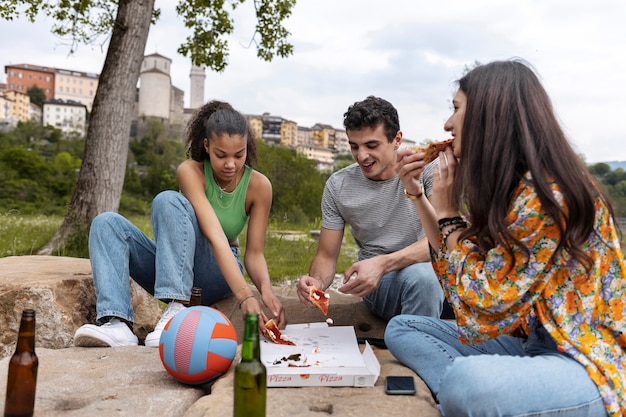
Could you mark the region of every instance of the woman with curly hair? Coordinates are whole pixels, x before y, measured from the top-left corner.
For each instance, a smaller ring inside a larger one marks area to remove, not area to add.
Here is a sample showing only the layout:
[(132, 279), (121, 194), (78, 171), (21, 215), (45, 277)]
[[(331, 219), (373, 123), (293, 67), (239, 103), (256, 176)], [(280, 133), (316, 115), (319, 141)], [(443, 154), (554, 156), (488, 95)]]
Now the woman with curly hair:
[(184, 309), (194, 286), (202, 288), (202, 304), (210, 305), (231, 294), (235, 296), (242, 313), (259, 313), (264, 324), (268, 319), (244, 278), (238, 236), (248, 224), (244, 262), (246, 270), (260, 293), (262, 302), (271, 311), (271, 317), (280, 326), (285, 324), (284, 309), (273, 292), (264, 253), (265, 237), (272, 200), (271, 184), (267, 177), (252, 168), (257, 156), (255, 141), (250, 135), (246, 118), (225, 102), (211, 101), (196, 111), (187, 128), (188, 158), (177, 167), (177, 177), (181, 192), (165, 191), (156, 196), (152, 204), (151, 220), (155, 239), (151, 239), (118, 213), (102, 213), (93, 220), (89, 238), (89, 249), (97, 300), (96, 308), (98, 325), (86, 324), (77, 330), (74, 340), (75, 346), (115, 346), (138, 345), (138, 340), (132, 331), (133, 311), (130, 301), (129, 276), (157, 299), (167, 303), (167, 308), (155, 328), (145, 339), (145, 346), (158, 347), (160, 336), (169, 319)]
[[(420, 376), (431, 390), (444, 416), (626, 416), (626, 270), (612, 206), (566, 138), (553, 111), (549, 97), (534, 72), (524, 63), (513, 60), (495, 62), (474, 68), (459, 80), (459, 87), (453, 99), (454, 111), (444, 126), (455, 140), (440, 156), (440, 170), (436, 171), (432, 197), (414, 200), (431, 247), (432, 264), (456, 314), (456, 322), (416, 316), (396, 316), (386, 328), (385, 340), (391, 352)], [(398, 153), (401, 180), (409, 193), (419, 194), (419, 178), (423, 169), (423, 153), (404, 151)]]

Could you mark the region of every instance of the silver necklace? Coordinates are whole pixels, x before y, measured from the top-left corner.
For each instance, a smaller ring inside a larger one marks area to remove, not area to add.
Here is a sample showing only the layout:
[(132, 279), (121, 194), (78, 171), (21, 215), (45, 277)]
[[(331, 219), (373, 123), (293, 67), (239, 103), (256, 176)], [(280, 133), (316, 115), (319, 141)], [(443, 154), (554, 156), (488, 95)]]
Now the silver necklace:
[(213, 177), (216, 184), (220, 190), (219, 198), (222, 199), (223, 197), (223, 193), (227, 191), (225, 190), (230, 187), (237, 178), (238, 176), (238, 172), (235, 176), (228, 184), (223, 187), (220, 184), (218, 180), (213, 173)]

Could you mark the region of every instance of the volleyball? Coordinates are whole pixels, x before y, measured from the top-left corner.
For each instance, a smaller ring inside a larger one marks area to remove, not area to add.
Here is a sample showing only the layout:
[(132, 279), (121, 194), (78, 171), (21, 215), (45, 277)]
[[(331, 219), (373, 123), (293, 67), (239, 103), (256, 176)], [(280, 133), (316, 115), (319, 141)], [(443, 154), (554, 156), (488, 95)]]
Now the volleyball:
[(159, 351), (161, 360), (167, 372), (177, 380), (185, 384), (198, 385), (213, 381), (228, 371), (236, 354), (237, 346), (237, 335), (234, 327), (228, 318), (219, 311), (213, 308), (204, 306), (194, 306), (185, 309), (174, 316), (166, 325), (161, 335), (159, 343)]

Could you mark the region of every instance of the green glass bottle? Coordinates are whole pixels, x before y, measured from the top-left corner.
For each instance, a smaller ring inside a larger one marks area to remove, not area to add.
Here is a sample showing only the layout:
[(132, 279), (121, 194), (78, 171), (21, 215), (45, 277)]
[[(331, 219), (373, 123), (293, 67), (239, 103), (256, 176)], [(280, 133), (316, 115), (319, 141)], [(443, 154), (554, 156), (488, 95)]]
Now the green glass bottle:
[(260, 359), (260, 346), (258, 330), (258, 314), (252, 314), (250, 313), (246, 315), (244, 336), (241, 353), (241, 362), (237, 365), (235, 370), (234, 391), (234, 417), (266, 417), (266, 402), (267, 374), (266, 369)]

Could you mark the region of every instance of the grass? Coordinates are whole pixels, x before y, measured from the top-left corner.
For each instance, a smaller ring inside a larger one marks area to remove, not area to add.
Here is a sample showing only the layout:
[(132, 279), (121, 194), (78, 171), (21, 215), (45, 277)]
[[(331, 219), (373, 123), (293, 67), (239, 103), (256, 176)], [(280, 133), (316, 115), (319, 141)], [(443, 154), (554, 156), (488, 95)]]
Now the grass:
[(0, 215), (0, 257), (4, 257), (18, 255), (31, 255), (36, 253), (53, 235), (59, 227), (63, 219), (61, 216), (29, 215), (23, 215), (15, 211), (10, 211)]
[[(268, 231), (265, 254), (272, 282), (276, 285), (284, 285), (295, 280), (300, 276), (308, 272), (309, 265), (315, 254), (317, 247), (317, 242), (311, 238), (310, 231), (318, 229), (319, 225), (297, 225), (272, 222)], [(11, 211), (0, 215), (0, 257), (34, 255), (57, 231), (63, 220), (63, 216), (27, 215), (15, 211)], [(356, 259), (357, 247), (350, 233), (346, 230), (344, 241), (337, 267), (337, 271), (342, 272)], [(129, 216), (129, 220), (152, 238), (152, 231), (149, 216)], [(79, 255), (64, 251), (55, 255), (68, 256), (87, 256), (84, 247), (83, 252)], [(245, 230), (240, 237), (242, 256), (245, 249)]]
[[(309, 265), (316, 252), (317, 244), (311, 237), (310, 232), (320, 227), (316, 224), (301, 225), (273, 222), (269, 226), (265, 252), (271, 280), (274, 285), (286, 285), (294, 282), (302, 275), (308, 272)], [(27, 215), (21, 214), (15, 210), (0, 214), (0, 257), (28, 255), (34, 255), (51, 238), (58, 229), (63, 220), (63, 216)], [(346, 270), (356, 258), (358, 248), (347, 228), (337, 267), (338, 273)], [(129, 220), (152, 238), (152, 231), (149, 216), (136, 216), (129, 216)], [(242, 256), (245, 249), (245, 230), (240, 237)], [(67, 252), (55, 254), (57, 255), (70, 256), (80, 256)]]

